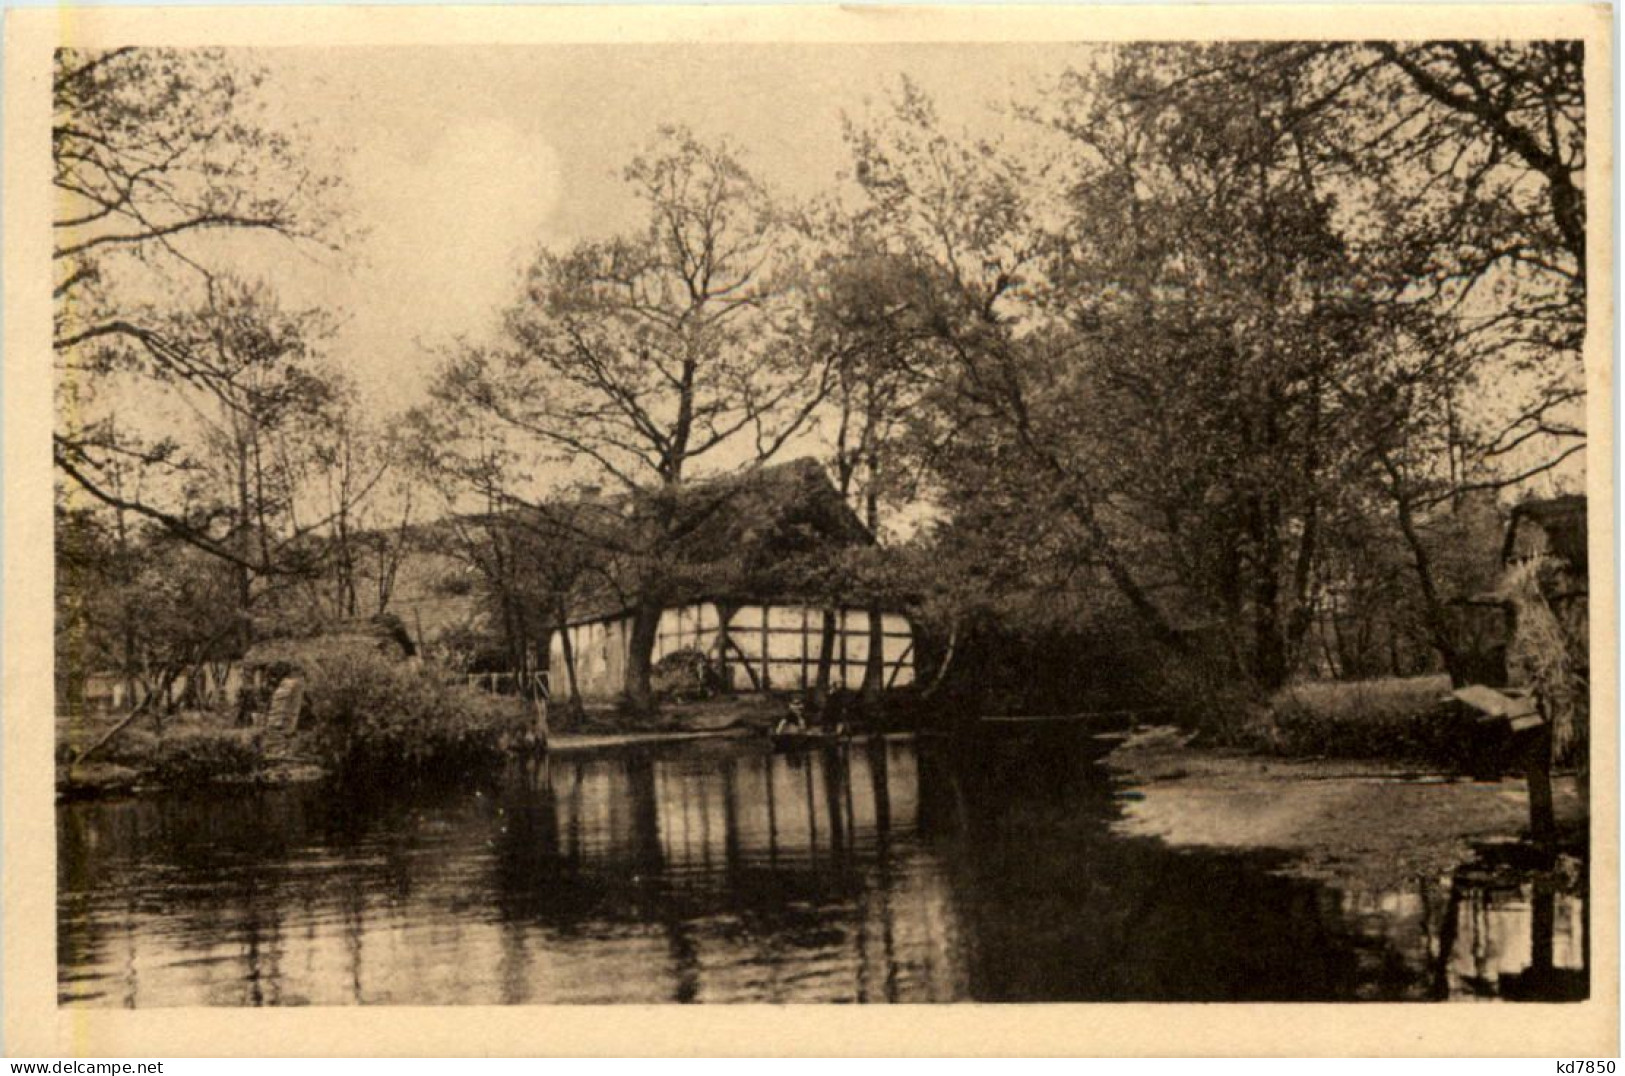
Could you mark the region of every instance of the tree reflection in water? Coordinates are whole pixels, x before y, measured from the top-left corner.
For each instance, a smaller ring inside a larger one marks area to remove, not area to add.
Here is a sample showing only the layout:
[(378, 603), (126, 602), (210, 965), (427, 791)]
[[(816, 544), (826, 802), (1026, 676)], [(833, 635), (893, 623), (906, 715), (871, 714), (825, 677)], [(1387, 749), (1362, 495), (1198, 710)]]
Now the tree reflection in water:
[(666, 749), (557, 756), (543, 766), (459, 789), (396, 788), (346, 797), (315, 786), (195, 799), (144, 798), (59, 809), (59, 994), (63, 1003), (100, 1006), (735, 1001), (1302, 1000), (1584, 996), (1587, 984), (1581, 871), (1502, 861), (1380, 892), (1327, 886), (1275, 874), (1280, 857), (1179, 851), (1112, 832), (1119, 791), (1098, 766), (1098, 742), (1071, 734), (959, 743), (877, 739), (803, 753), (775, 754), (759, 743), (717, 742)]

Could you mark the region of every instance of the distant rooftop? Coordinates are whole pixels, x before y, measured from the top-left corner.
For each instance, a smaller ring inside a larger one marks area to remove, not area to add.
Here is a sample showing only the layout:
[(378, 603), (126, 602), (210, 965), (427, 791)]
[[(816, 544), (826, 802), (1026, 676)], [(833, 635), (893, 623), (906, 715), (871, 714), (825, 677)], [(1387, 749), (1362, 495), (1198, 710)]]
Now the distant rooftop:
[(1537, 527), (1545, 534), (1549, 550), (1552, 554), (1565, 560), (1581, 575), (1588, 575), (1587, 501), (1584, 495), (1570, 494), (1551, 498), (1525, 501), (1514, 508), (1508, 526), (1502, 552), (1503, 561), (1509, 561), (1515, 558), (1520, 527), (1530, 525)]

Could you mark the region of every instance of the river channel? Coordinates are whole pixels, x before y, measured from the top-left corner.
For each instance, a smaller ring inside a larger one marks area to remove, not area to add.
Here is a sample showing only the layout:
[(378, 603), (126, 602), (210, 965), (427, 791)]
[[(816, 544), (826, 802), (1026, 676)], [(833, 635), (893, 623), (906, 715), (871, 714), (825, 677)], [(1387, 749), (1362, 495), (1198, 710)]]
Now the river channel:
[(1428, 1000), (1581, 997), (1587, 987), (1583, 897), (1539, 874), (1485, 870), (1376, 889), (1293, 878), (1280, 854), (1177, 850), (1117, 828), (1124, 797), (1137, 794), (1103, 768), (1098, 740), (1068, 735), (1004, 739), (969, 750), (944, 741), (895, 737), (787, 753), (748, 739), (557, 754), (543, 768), (442, 785), (344, 793), (322, 784), (72, 803), (57, 808), (59, 1001), (95, 1007), (741, 1002)]

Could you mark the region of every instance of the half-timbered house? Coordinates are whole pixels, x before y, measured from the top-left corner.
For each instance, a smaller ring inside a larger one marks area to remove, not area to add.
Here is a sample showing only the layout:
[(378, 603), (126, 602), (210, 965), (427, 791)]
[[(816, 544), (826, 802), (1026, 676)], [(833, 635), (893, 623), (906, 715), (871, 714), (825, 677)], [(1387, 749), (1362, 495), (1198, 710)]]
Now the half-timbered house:
[[(672, 567), (653, 648), (653, 662), (682, 650), (704, 653), (732, 692), (807, 689), (816, 681), (827, 613), (833, 626), (829, 684), (833, 688), (859, 689), (869, 668), (871, 647), (879, 647), (877, 668), (883, 689), (909, 685), (914, 679), (914, 641), (911, 623), (903, 613), (857, 584), (845, 588), (831, 580), (827, 565), (840, 551), (874, 545), (874, 540), (814, 459), (801, 459), (728, 480), (696, 485), (675, 510), (690, 517), (674, 547), (663, 552)], [(611, 699), (625, 691), (634, 620), (629, 586), (599, 585), (579, 601), (568, 622), (552, 632), (549, 665), (556, 691), (565, 690), (567, 636), (578, 692), (586, 699)]]

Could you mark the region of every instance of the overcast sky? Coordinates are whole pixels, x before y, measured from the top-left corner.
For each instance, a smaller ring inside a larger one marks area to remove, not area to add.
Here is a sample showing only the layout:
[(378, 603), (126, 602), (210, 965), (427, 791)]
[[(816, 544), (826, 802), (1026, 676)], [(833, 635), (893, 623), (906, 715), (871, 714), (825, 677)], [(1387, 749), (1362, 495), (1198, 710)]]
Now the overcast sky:
[(845, 163), (840, 116), (880, 108), (905, 72), (935, 98), (947, 130), (991, 135), (1009, 123), (996, 108), (1083, 58), (1078, 46), (800, 46), (731, 44), (724, 46), (623, 45), (619, 46), (273, 50), (259, 54), (270, 73), (263, 92), (279, 121), (300, 124), (324, 151), (336, 153), (349, 180), (350, 225), (365, 234), (348, 245), (352, 261), (313, 262), (280, 249), (269, 264), (249, 268), (271, 277), (290, 304), (324, 304), (346, 321), (333, 348), (376, 404), (390, 409), (413, 402), (433, 362), (422, 347), (489, 331), (496, 311), (510, 298), (521, 263), (543, 243), (556, 246), (626, 228), (637, 220), (617, 173), (662, 123), (685, 123), (707, 138), (725, 134), (744, 148), (747, 160), (770, 186), (792, 196), (809, 196), (832, 184)]

